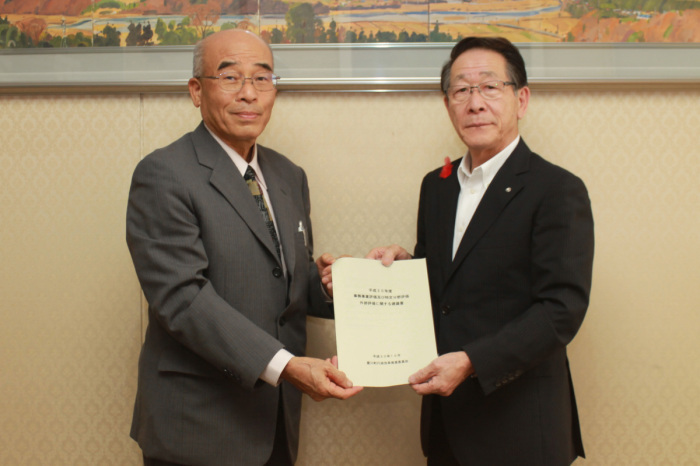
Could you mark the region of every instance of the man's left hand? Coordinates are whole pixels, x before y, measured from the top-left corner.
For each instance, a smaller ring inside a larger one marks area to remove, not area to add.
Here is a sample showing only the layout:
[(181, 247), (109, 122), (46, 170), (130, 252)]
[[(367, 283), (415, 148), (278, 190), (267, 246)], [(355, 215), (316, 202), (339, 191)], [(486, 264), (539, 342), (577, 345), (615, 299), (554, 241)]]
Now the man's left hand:
[(458, 351), (458, 352), (448, 353), (438, 357), (427, 366), (409, 377), (409, 383), (416, 393), (421, 395), (436, 394), (442, 396), (450, 396), (456, 388), (474, 372), (471, 362), (465, 351)]

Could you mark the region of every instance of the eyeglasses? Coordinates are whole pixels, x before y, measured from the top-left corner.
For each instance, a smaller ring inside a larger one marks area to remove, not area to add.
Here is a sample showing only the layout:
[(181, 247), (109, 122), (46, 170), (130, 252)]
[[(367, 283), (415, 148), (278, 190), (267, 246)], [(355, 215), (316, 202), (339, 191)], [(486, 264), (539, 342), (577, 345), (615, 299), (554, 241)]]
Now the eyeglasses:
[(272, 91), (276, 86), (280, 77), (270, 72), (261, 72), (253, 74), (251, 77), (246, 77), (242, 74), (234, 71), (226, 71), (214, 76), (202, 76), (197, 78), (216, 79), (219, 85), (222, 90), (232, 92), (237, 92), (242, 89), (246, 80), (250, 80), (255, 89), (262, 92)]
[(494, 80), (484, 82), (477, 85), (459, 85), (448, 88), (448, 97), (458, 103), (465, 102), (471, 97), (472, 91), (473, 89), (477, 89), (483, 98), (489, 100), (496, 99), (502, 96), (506, 86), (511, 85), (515, 86), (516, 82), (510, 82)]

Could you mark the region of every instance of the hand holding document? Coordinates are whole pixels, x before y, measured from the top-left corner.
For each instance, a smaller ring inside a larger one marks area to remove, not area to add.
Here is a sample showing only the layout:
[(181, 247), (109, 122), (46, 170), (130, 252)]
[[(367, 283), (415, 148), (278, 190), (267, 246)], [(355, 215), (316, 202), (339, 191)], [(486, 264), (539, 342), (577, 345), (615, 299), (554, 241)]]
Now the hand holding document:
[(349, 258), (337, 259), (332, 267), (336, 333), (339, 367), (357, 386), (380, 387), (407, 384), (409, 376), (428, 365), (437, 355), (431, 304), (425, 259), (397, 261), (388, 267), (376, 260)]

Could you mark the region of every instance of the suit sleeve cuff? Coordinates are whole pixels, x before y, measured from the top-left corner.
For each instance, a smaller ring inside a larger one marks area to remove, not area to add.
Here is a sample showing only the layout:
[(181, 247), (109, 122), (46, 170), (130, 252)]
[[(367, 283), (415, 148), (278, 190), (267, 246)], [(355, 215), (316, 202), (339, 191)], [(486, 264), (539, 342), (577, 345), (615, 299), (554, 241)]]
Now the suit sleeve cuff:
[(285, 349), (280, 349), (274, 356), (260, 376), (261, 380), (273, 386), (278, 386), (280, 382), (280, 377), (282, 372), (288, 363), (288, 362), (295, 356)]

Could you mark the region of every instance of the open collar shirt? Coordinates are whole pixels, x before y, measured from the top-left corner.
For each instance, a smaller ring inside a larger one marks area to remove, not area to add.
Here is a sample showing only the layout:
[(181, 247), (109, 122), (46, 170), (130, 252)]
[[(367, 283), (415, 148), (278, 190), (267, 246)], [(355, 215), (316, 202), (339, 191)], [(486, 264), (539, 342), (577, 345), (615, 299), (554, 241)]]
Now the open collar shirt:
[(457, 174), (460, 186), (455, 222), (452, 257), (454, 258), (467, 228), (485, 192), (499, 170), (514, 150), (520, 140), (520, 135), (500, 152), (471, 171), (471, 156), (468, 152), (463, 158), (459, 166)]

